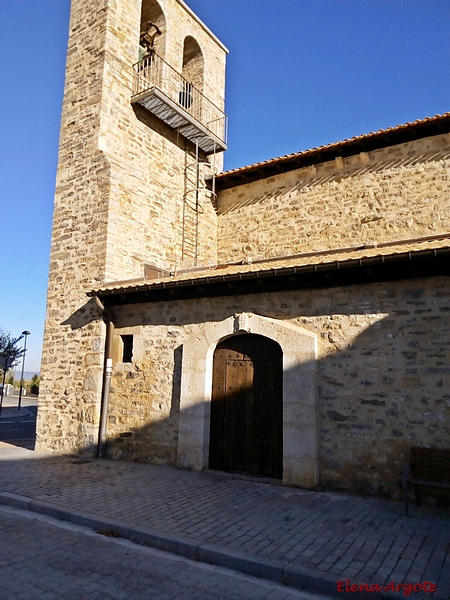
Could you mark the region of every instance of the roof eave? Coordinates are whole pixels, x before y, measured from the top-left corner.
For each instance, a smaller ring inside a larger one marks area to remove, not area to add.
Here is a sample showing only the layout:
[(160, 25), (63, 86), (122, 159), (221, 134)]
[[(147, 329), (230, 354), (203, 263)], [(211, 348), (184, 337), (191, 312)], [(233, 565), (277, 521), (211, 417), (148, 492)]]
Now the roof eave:
[(329, 161), (339, 157), (346, 157), (358, 154), (438, 135), (450, 132), (450, 112), (444, 114), (391, 128), (374, 132), (320, 147), (273, 159), (219, 174), (216, 178), (216, 190), (223, 190), (241, 185), (311, 165)]
[(266, 270), (208, 276), (177, 281), (155, 282), (143, 285), (90, 291), (87, 295), (99, 297), (107, 306), (208, 297), (260, 293), (305, 288), (332, 287), (388, 280), (400, 280), (405, 278), (450, 275), (450, 248), (439, 248), (376, 256), (324, 263), (293, 266)]

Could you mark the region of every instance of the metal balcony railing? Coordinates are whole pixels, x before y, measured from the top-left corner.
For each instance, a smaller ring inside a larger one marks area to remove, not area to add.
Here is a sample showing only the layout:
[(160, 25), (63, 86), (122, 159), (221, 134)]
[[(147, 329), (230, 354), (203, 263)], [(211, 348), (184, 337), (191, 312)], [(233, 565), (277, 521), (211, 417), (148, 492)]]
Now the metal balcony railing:
[(220, 109), (158, 55), (154, 54), (133, 65), (134, 74), (132, 102), (140, 104), (163, 120), (193, 142), (197, 142), (209, 154), (212, 150), (226, 150), (227, 118), (224, 112)]

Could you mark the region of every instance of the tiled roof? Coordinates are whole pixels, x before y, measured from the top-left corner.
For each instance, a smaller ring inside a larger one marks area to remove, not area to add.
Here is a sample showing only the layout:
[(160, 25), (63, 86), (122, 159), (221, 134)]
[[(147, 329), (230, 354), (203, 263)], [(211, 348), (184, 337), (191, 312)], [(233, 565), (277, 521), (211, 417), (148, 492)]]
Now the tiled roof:
[(113, 282), (88, 293), (88, 296), (122, 294), (131, 292), (146, 291), (150, 292), (159, 289), (219, 283), (225, 281), (229, 281), (282, 275), (323, 270), (346, 269), (354, 266), (376, 264), (392, 261), (408, 260), (415, 255), (436, 255), (442, 253), (450, 253), (450, 233), (417, 240), (406, 240), (393, 243), (386, 243), (379, 246), (368, 246), (306, 254), (289, 257), (272, 258), (254, 262), (250, 264), (235, 264), (212, 266), (178, 273), (173, 275), (151, 280), (138, 280)]
[(348, 156), (364, 151), (368, 151), (434, 135), (450, 132), (450, 111), (440, 115), (438, 115), (357, 136), (330, 144), (286, 155), (224, 172), (216, 176), (216, 186), (218, 190), (223, 189), (250, 182), (258, 179), (323, 161), (330, 160), (338, 156)]

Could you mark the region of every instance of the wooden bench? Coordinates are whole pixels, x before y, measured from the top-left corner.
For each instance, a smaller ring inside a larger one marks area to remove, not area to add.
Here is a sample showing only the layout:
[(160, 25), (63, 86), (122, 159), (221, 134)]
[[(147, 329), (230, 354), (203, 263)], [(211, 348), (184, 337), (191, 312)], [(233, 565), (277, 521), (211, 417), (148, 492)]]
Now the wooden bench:
[(450, 449), (434, 449), (418, 447), (411, 447), (410, 452), (410, 462), (404, 464), (403, 475), (403, 494), (405, 509), (405, 515), (409, 516), (408, 484), (414, 484), (415, 501), (417, 506), (421, 505), (419, 486), (425, 486), (439, 488), (450, 489)]

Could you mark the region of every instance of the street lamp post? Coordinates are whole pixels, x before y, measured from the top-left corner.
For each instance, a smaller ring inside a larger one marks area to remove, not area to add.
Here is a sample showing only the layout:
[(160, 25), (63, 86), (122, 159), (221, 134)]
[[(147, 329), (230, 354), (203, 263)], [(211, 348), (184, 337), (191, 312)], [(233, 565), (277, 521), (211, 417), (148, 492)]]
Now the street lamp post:
[(20, 385), (19, 395), (18, 406), (18, 410), (22, 409), (21, 408), (21, 403), (23, 384), (24, 369), (25, 361), (27, 338), (27, 336), (31, 334), (30, 333), (29, 331), (23, 331), (21, 335), (25, 337), (24, 344), (22, 367)]

